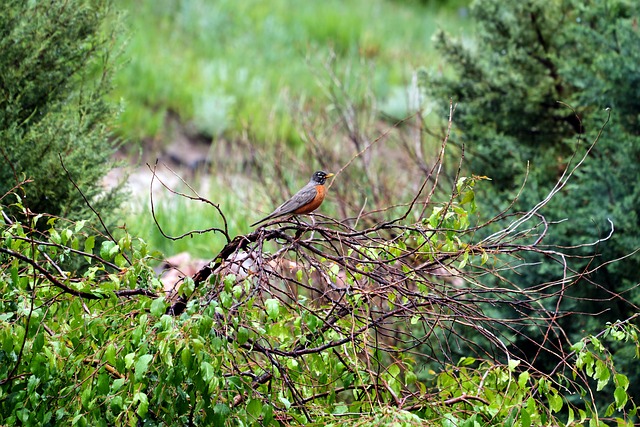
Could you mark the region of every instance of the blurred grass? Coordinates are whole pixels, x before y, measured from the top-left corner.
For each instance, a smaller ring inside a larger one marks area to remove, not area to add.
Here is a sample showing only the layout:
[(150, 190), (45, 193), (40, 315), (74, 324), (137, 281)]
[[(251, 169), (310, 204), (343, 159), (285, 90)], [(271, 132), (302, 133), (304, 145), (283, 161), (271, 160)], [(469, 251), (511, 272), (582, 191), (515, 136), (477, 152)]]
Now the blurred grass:
[[(124, 103), (117, 132), (132, 144), (146, 139), (168, 144), (173, 134), (166, 121), (169, 114), (193, 132), (213, 139), (224, 138), (237, 150), (234, 141), (250, 138), (249, 144), (263, 145), (287, 143), (298, 154), (267, 160), (289, 164), (285, 172), (291, 193), (306, 182), (309, 167), (315, 168), (309, 147), (302, 143), (299, 119), (293, 112), (304, 111), (310, 116), (333, 108), (323, 85), (329, 78), (323, 66), (332, 58), (331, 67), (347, 86), (347, 94), (359, 109), (373, 108), (363, 92), (374, 94), (377, 106), (400, 118), (407, 111), (406, 89), (416, 68), (436, 66), (439, 62), (431, 46), (431, 37), (438, 27), (459, 34), (469, 25), (454, 8), (432, 7), (410, 1), (366, 0), (303, 2), (292, 0), (248, 1), (216, 0), (116, 0), (116, 5), (127, 13), (125, 21), (129, 31), (124, 55), (127, 61), (117, 73), (115, 97)], [(275, 207), (274, 200), (267, 200), (267, 192), (273, 197), (273, 190), (245, 182), (228, 182), (243, 174), (235, 170), (225, 178), (225, 171), (210, 176), (212, 189), (201, 194), (219, 204), (227, 216), (231, 237), (250, 231), (249, 224)], [(123, 213), (129, 232), (145, 239), (151, 247), (169, 256), (186, 250), (196, 257), (208, 258), (226, 243), (220, 234), (209, 233), (172, 241), (162, 236), (152, 218), (147, 197), (132, 201), (129, 213)], [(174, 236), (190, 231), (222, 226), (222, 221), (211, 206), (166, 194), (156, 205), (156, 218), (167, 234)], [(336, 142), (340, 138), (331, 130), (334, 125), (327, 121), (325, 135)], [(330, 199), (321, 212), (330, 215), (336, 210)], [(237, 162), (245, 159), (220, 157), (216, 161)], [(277, 201), (289, 195), (283, 190)]]
[[(120, 119), (119, 130), (125, 138), (134, 141), (146, 138), (163, 140), (164, 117), (169, 112), (176, 113), (183, 122), (193, 125), (199, 133), (213, 137), (225, 135), (230, 138), (249, 128), (257, 141), (283, 140), (295, 145), (300, 140), (291, 116), (292, 103), (302, 102), (309, 106), (323, 101), (323, 94), (313, 72), (335, 52), (337, 67), (352, 67), (353, 71), (373, 78), (372, 86), (377, 98), (384, 102), (403, 93), (397, 89), (408, 83), (413, 69), (436, 62), (429, 40), (438, 26), (459, 32), (462, 21), (455, 10), (425, 6), (418, 3), (378, 0), (303, 2), (292, 0), (248, 1), (219, 0), (117, 0), (117, 5), (128, 13), (126, 22), (130, 32), (125, 55), (129, 60), (116, 76), (117, 89), (115, 96), (124, 101), (125, 107)], [(373, 77), (364, 68), (375, 63)]]
[[(133, 235), (141, 237), (155, 250), (159, 251), (167, 256), (186, 251), (197, 257), (204, 258), (210, 257), (221, 249), (226, 242), (224, 236), (218, 232), (196, 233), (178, 240), (172, 240), (163, 236), (153, 218), (148, 194), (138, 200), (131, 200), (130, 206), (124, 209), (125, 223), (129, 232)], [(208, 204), (178, 196), (164, 191), (154, 197), (154, 207), (156, 219), (166, 235), (176, 237), (185, 233), (197, 230), (206, 230), (212, 228), (224, 228), (224, 222), (215, 208)], [(246, 213), (243, 200), (238, 197), (236, 193), (225, 188), (228, 184), (221, 182), (217, 177), (211, 176), (211, 190), (199, 194), (219, 205), (226, 216), (229, 234), (231, 238), (248, 231), (252, 213)], [(177, 187), (177, 191), (189, 194), (188, 190)], [(233, 214), (241, 212), (245, 215)]]

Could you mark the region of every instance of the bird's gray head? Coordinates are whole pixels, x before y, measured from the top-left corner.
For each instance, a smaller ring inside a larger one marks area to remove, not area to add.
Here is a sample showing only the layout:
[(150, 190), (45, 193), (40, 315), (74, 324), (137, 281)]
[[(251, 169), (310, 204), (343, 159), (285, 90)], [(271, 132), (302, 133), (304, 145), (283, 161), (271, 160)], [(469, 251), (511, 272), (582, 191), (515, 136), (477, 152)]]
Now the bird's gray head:
[(327, 173), (323, 171), (317, 171), (312, 175), (311, 180), (314, 183), (321, 185), (325, 183), (326, 179), (331, 177), (335, 175), (332, 173)]

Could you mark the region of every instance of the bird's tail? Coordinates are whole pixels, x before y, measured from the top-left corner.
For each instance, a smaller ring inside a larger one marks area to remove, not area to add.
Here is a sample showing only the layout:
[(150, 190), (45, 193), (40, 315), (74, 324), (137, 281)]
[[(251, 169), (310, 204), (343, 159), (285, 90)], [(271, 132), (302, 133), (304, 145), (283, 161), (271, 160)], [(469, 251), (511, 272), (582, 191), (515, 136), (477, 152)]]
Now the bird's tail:
[(255, 227), (257, 225), (267, 221), (273, 218), (272, 216), (268, 216), (250, 225), (250, 227)]

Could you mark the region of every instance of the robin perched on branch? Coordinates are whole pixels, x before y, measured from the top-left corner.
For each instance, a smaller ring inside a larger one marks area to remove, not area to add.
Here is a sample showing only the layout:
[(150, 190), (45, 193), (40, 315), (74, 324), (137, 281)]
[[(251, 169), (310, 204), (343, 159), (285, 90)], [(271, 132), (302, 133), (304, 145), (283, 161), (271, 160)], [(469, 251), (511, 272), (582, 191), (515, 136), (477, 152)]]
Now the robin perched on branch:
[(325, 183), (327, 179), (335, 175), (332, 173), (327, 173), (323, 171), (317, 171), (312, 176), (309, 182), (300, 190), (288, 200), (278, 207), (269, 215), (251, 225), (253, 227), (267, 220), (291, 214), (304, 214), (312, 212), (320, 206), (325, 198), (326, 190)]

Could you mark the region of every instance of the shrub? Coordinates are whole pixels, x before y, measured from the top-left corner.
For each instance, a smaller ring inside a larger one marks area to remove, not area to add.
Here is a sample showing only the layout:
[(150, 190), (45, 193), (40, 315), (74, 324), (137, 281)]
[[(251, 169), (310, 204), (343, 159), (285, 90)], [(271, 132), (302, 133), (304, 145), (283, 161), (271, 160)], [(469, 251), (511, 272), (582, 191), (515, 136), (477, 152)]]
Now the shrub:
[(111, 157), (115, 142), (111, 139), (109, 126), (115, 115), (115, 109), (103, 98), (110, 88), (110, 80), (113, 67), (114, 33), (103, 32), (102, 25), (110, 16), (109, 0), (89, 1), (82, 0), (38, 2), (27, 2), (20, 0), (8, 0), (0, 4), (0, 93), (0, 198), (20, 182), (30, 181), (28, 185), (21, 186), (19, 195), (23, 205), (33, 212), (54, 214), (77, 219), (83, 217), (87, 207), (81, 195), (70, 180), (68, 174), (97, 209), (116, 207), (118, 190), (105, 191), (101, 185), (101, 179), (112, 166)]
[[(591, 160), (581, 167), (571, 184), (541, 211), (551, 221), (562, 221), (553, 237), (543, 243), (573, 247), (572, 251), (586, 256), (596, 251), (599, 256), (574, 266), (577, 270), (589, 271), (588, 281), (599, 284), (593, 288), (588, 282), (572, 291), (583, 300), (563, 303), (563, 309), (595, 313), (605, 310), (604, 318), (612, 322), (637, 312), (640, 296), (637, 286), (640, 257), (628, 255), (637, 250), (640, 236), (640, 183), (637, 178), (640, 147), (640, 36), (637, 23), (640, 10), (639, 3), (620, 0), (578, 0), (506, 2), (497, 0), (480, 0), (473, 3), (472, 14), (478, 26), (476, 39), (466, 44), (441, 32), (437, 36), (438, 49), (446, 61), (449, 73), (425, 79), (422, 83), (433, 99), (445, 101), (451, 98), (457, 103), (455, 140), (464, 145), (469, 168), (473, 173), (490, 176), (495, 186), (482, 197), (492, 201), (496, 211), (501, 210), (526, 179), (526, 188), (513, 207), (527, 211), (550, 190), (567, 165), (577, 163), (572, 152), (590, 149), (584, 140), (592, 140), (609, 114), (610, 119), (598, 144), (592, 148)], [(545, 277), (549, 280), (563, 280), (564, 272), (543, 262), (539, 270), (528, 274), (508, 276), (524, 287)], [(563, 324), (574, 338), (598, 326), (585, 318)], [(607, 236), (611, 228), (609, 219), (616, 230), (611, 239), (587, 249), (578, 245)], [(603, 295), (626, 297), (613, 303), (590, 302)], [(544, 261), (544, 256), (527, 258), (532, 262)], [(609, 263), (617, 258), (625, 258), (622, 262)], [(547, 307), (553, 306), (557, 301), (549, 300)], [(526, 347), (526, 341), (514, 344)], [(598, 265), (604, 267), (591, 272)]]
[[(613, 363), (610, 344), (627, 341), (638, 352), (637, 315), (612, 325), (603, 333), (570, 343), (556, 322), (560, 316), (578, 317), (582, 314), (545, 309), (540, 302), (565, 294), (580, 284), (581, 273), (572, 274), (563, 282), (538, 282), (529, 290), (503, 278), (505, 269), (536, 269), (520, 259), (528, 253), (555, 254), (545, 264), (559, 263), (568, 270), (575, 259), (563, 248), (538, 245), (556, 226), (542, 227), (539, 212), (549, 199), (530, 212), (506, 212), (477, 226), (474, 219), (483, 217), (474, 189), (486, 184), (485, 177), (459, 177), (449, 198), (437, 203), (426, 185), (430, 177), (415, 173), (406, 183), (416, 191), (409, 201), (386, 211), (386, 221), (358, 227), (350, 221), (319, 216), (313, 225), (285, 219), (231, 239), (223, 211), (215, 205), (211, 221), (226, 243), (212, 260), (190, 277), (179, 279), (177, 292), (167, 293), (153, 272), (150, 251), (146, 243), (121, 229), (103, 238), (98, 255), (92, 253), (97, 236), (84, 222), (36, 216), (28, 223), (13, 222), (0, 215), (0, 423), (28, 425), (287, 425), (314, 424), (363, 426), (474, 425), (571, 425), (576, 421), (601, 426), (593, 399), (602, 398), (609, 405), (604, 414), (620, 425), (632, 425), (637, 409), (626, 370)], [(531, 365), (550, 339), (559, 346), (552, 351), (562, 356), (553, 374), (541, 372)], [(80, 272), (63, 270), (59, 264), (68, 258), (83, 258), (91, 266)], [(508, 346), (515, 339), (528, 340), (538, 351), (528, 354)], [(502, 231), (484, 239), (482, 230), (499, 223)], [(493, 290), (482, 283), (486, 276), (494, 276), (498, 285)], [(518, 309), (518, 319), (502, 316), (508, 306)], [(36, 221), (45, 222), (45, 232), (34, 236)], [(542, 339), (531, 332), (540, 329), (548, 331)], [(363, 218), (380, 212), (361, 210)], [(431, 172), (441, 170), (439, 156)], [(571, 172), (558, 185), (565, 188)]]

